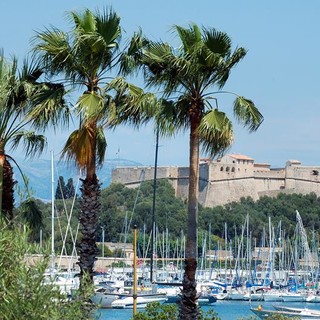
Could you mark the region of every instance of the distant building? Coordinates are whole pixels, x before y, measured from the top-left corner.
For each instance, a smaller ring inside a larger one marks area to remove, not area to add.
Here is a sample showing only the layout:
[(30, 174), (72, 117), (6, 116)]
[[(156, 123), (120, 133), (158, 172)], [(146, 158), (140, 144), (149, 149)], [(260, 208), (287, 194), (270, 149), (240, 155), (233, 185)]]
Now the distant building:
[[(290, 194), (294, 193), (307, 194), (312, 192), (320, 197), (320, 166), (302, 166), (300, 161), (296, 160), (287, 161), (284, 168), (272, 168), (268, 163), (255, 163), (253, 158), (244, 155), (236, 154), (228, 154), (217, 160), (201, 159), (199, 167), (200, 176), (199, 187), (199, 200), (200, 204), (206, 207), (213, 207), (219, 205), (224, 205), (234, 201), (238, 201), (243, 197), (250, 197), (254, 200), (258, 200), (261, 196), (277, 196), (280, 192)], [(112, 170), (112, 182), (117, 183), (121, 183), (129, 187), (137, 187), (142, 181), (154, 179), (154, 167), (120, 167)], [(168, 179), (172, 184), (175, 190), (176, 196), (186, 200), (188, 193), (189, 167), (170, 167), (157, 167), (157, 179)]]
[[(133, 244), (131, 243), (119, 243), (109, 242), (105, 242), (104, 245), (109, 248), (109, 250), (116, 254), (117, 252), (121, 254), (121, 258), (122, 257), (128, 260), (133, 260), (133, 255), (134, 257), (133, 250)], [(102, 245), (101, 241), (100, 243), (98, 243), (96, 244)]]

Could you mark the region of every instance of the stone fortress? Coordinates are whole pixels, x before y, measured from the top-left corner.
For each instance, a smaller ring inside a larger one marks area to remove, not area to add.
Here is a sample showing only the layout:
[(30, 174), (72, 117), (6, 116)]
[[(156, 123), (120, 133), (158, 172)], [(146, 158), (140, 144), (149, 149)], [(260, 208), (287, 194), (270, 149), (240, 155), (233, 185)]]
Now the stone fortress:
[[(243, 197), (250, 197), (254, 200), (258, 200), (262, 196), (277, 196), (280, 192), (289, 194), (293, 193), (304, 194), (314, 193), (320, 197), (320, 166), (302, 166), (300, 161), (294, 160), (287, 161), (285, 167), (274, 169), (269, 164), (261, 163), (255, 163), (253, 159), (247, 156), (238, 154), (228, 154), (216, 160), (201, 159), (199, 169), (200, 173), (199, 190), (199, 202), (202, 206), (209, 207), (213, 207), (219, 205), (224, 205), (231, 202), (238, 201)], [(154, 167), (118, 167), (112, 171), (112, 183), (121, 183), (129, 187), (136, 187), (143, 181), (154, 179)], [(176, 196), (186, 200), (188, 194), (188, 183), (189, 167), (157, 167), (157, 179), (168, 179), (171, 183), (175, 191)]]

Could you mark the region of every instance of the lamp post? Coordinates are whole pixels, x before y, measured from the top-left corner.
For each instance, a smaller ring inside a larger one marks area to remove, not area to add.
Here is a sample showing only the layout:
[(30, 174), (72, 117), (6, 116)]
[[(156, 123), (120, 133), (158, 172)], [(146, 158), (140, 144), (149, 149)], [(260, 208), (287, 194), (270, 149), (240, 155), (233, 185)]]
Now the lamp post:
[(156, 206), (156, 197), (157, 177), (157, 165), (158, 157), (159, 137), (159, 131), (157, 128), (156, 136), (156, 140), (155, 161), (154, 171), (153, 188), (153, 195), (152, 216), (152, 229), (151, 246), (150, 267), (150, 281), (152, 284), (153, 280), (154, 258), (154, 244), (155, 238), (156, 220), (155, 216)]

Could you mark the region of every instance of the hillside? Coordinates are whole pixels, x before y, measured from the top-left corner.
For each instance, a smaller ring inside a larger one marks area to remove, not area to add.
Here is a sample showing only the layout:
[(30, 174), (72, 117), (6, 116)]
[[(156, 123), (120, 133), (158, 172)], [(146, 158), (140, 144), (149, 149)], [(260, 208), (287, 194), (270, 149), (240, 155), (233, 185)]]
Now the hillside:
[[(50, 200), (51, 198), (52, 177), (51, 164), (51, 160), (40, 159), (26, 160), (16, 159), (24, 175), (28, 176), (29, 182), (29, 187), (31, 188), (33, 195), (37, 198), (44, 200)], [(113, 168), (124, 166), (140, 166), (143, 164), (125, 159), (106, 159), (102, 168), (97, 171), (98, 176), (102, 184), (102, 188), (109, 186), (111, 182), (111, 176)], [(74, 166), (63, 161), (54, 161), (54, 184), (56, 189), (59, 176), (63, 176), (66, 183), (69, 178), (73, 178), (75, 187), (80, 176), (78, 170)], [(12, 163), (15, 172), (14, 179), (17, 181), (20, 188), (24, 187), (22, 176), (16, 166)]]

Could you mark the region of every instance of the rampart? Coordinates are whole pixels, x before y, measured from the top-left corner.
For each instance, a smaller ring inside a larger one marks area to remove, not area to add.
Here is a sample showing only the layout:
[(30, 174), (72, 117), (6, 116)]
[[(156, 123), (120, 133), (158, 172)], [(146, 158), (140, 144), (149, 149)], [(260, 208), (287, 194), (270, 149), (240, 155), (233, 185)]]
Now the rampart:
[[(238, 201), (243, 197), (250, 197), (256, 201), (262, 196), (276, 196), (281, 192), (289, 194), (290, 193), (308, 194), (312, 192), (320, 197), (320, 166), (302, 166), (300, 162), (296, 160), (287, 161), (284, 168), (272, 169), (269, 164), (261, 163), (255, 163), (253, 159), (244, 155), (230, 154), (216, 160), (205, 159), (201, 160), (199, 168), (200, 175), (199, 186), (199, 200), (200, 204), (206, 207), (213, 207), (219, 205), (224, 205), (234, 201)], [(116, 182), (124, 184), (129, 187), (137, 187), (142, 181), (154, 179), (154, 167), (121, 167), (113, 170), (112, 175), (112, 182)], [(176, 196), (181, 198), (186, 199), (188, 195), (188, 187), (189, 167), (157, 167), (157, 179), (168, 179), (172, 184), (174, 188)]]

